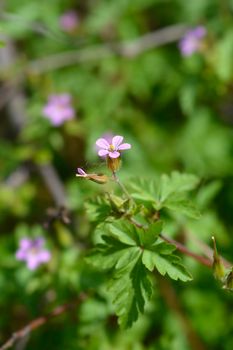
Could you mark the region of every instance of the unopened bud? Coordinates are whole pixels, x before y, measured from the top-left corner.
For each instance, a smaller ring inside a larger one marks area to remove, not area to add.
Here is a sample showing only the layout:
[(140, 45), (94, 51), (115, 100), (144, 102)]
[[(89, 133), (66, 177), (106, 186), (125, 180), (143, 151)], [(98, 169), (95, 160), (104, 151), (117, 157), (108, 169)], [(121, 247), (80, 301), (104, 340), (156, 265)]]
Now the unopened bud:
[(231, 270), (226, 277), (226, 279), (225, 283), (224, 288), (231, 290), (233, 290), (233, 268), (232, 266)]
[(84, 171), (83, 169), (79, 168), (77, 170), (76, 176), (79, 177), (84, 178), (90, 180), (99, 184), (103, 184), (107, 183), (109, 179), (108, 176), (107, 176), (103, 174), (97, 174), (93, 173), (89, 174)]
[(220, 256), (218, 255), (215, 238), (213, 236), (212, 238), (214, 246), (213, 259), (213, 270), (215, 278), (219, 280), (223, 280), (223, 279), (225, 275), (225, 269)]
[(108, 182), (108, 176), (101, 174), (90, 174), (87, 178), (90, 180), (99, 184), (104, 184)]

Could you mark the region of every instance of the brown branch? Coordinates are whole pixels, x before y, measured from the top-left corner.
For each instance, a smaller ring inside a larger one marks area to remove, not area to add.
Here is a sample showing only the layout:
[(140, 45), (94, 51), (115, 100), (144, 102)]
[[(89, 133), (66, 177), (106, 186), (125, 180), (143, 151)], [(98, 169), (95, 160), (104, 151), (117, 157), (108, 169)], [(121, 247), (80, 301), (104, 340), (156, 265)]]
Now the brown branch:
[(60, 179), (58, 174), (55, 169), (52, 165), (47, 163), (48, 164), (40, 165), (38, 167), (39, 171), (56, 204), (59, 207), (64, 207), (67, 205), (66, 200), (66, 196), (65, 189), (61, 180)]
[(12, 335), (0, 348), (0, 350), (5, 350), (11, 347), (18, 341), (26, 337), (33, 331), (39, 328), (48, 322), (53, 318), (57, 317), (62, 314), (73, 309), (75, 307), (76, 307), (87, 298), (87, 294), (81, 293), (78, 298), (78, 299), (70, 303), (68, 303), (61, 305), (57, 307), (51, 312), (46, 315), (42, 316), (39, 317), (33, 320), (27, 325), (21, 329), (12, 334)]
[(84, 48), (80, 50), (69, 51), (63, 52), (46, 57), (37, 59), (29, 63), (26, 68), (29, 74), (38, 74), (72, 65), (89, 61), (96, 61), (107, 58), (117, 56), (131, 58), (151, 49), (161, 46), (165, 44), (177, 41), (184, 35), (187, 30), (187, 26), (183, 24), (177, 24), (175, 25), (169, 26), (141, 36), (130, 41), (124, 42), (113, 42), (96, 45)]
[[(25, 96), (20, 85), (20, 78), (14, 82), (14, 94), (11, 99), (6, 101), (6, 106), (11, 124), (14, 129), (15, 137), (20, 133), (25, 124), (26, 109), (25, 108)], [(38, 169), (54, 201), (58, 207), (65, 206), (66, 204), (66, 196), (65, 189), (62, 182), (59, 177), (58, 173), (52, 164), (48, 163), (44, 165), (38, 165)], [(4, 69), (10, 68), (8, 66), (14, 65), (17, 60), (17, 53), (13, 42), (5, 36), (4, 40), (6, 45), (0, 50), (0, 66)]]

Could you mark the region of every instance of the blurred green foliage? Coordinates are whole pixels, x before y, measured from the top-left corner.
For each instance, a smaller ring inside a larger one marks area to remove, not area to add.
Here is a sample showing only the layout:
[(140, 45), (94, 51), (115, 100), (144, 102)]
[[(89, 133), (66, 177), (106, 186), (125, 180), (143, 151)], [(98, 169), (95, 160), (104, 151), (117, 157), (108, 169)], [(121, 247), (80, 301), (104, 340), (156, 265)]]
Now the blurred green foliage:
[[(132, 145), (132, 150), (124, 155), (120, 176), (139, 200), (141, 184), (133, 183), (132, 176), (151, 177), (156, 185), (158, 175), (176, 170), (197, 175), (200, 179), (195, 204), (202, 211), (199, 219), (194, 207), (188, 216), (164, 213), (166, 220), (165, 231), (173, 237), (180, 237), (191, 250), (200, 252), (199, 240), (211, 246), (211, 235), (216, 237), (219, 253), (233, 262), (232, 220), (233, 204), (233, 60), (233, 0), (134, 0), (88, 0), (84, 1), (60, 0), (8, 0), (1, 3), (0, 31), (0, 57), (4, 56), (11, 43), (14, 47), (7, 65), (0, 62), (0, 105), (1, 109), (0, 148), (0, 316), (0, 343), (32, 319), (77, 296), (79, 292), (90, 288), (96, 292), (77, 309), (56, 319), (32, 334), (23, 348), (30, 349), (84, 349), (185, 350), (192, 349), (231, 350), (233, 346), (232, 294), (222, 289), (209, 270), (188, 258), (183, 258), (193, 276), (193, 281), (185, 284), (169, 282), (165, 289), (171, 294), (166, 298), (158, 280), (153, 286), (153, 297), (147, 306), (145, 313), (131, 329), (123, 332), (118, 328), (110, 298), (102, 286), (105, 276), (91, 269), (84, 260), (84, 251), (98, 241), (98, 234), (94, 234), (97, 197), (86, 203), (93, 195), (97, 196), (107, 190), (111, 192), (114, 185), (110, 184), (103, 188), (93, 183), (79, 181), (75, 176), (76, 167), (80, 166), (94, 172), (102, 172), (105, 164), (96, 158), (95, 140), (108, 132), (124, 136)], [(192, 27), (201, 24), (207, 28), (207, 41), (203, 51), (186, 58), (180, 54), (177, 41), (147, 50), (130, 58), (114, 54), (110, 57), (101, 57), (96, 49), (94, 57), (57, 68), (56, 64), (65, 53), (76, 51), (78, 55), (88, 48), (115, 42), (131, 41), (145, 34), (172, 25)], [(19, 240), (24, 236), (34, 237), (43, 235), (53, 256), (51, 262), (35, 271), (29, 271), (24, 263), (15, 260)], [(64, 92), (72, 95), (76, 118), (55, 128), (43, 115), (42, 111), (49, 95)], [(60, 204), (40, 170), (48, 165), (55, 169), (66, 192), (66, 204), (71, 213), (71, 222), (67, 224), (55, 213), (50, 225), (45, 225), (51, 218), (51, 211), (46, 216), (47, 208), (54, 208)], [(79, 16), (78, 28), (72, 33), (63, 32), (59, 24), (60, 15), (73, 8)], [(55, 54), (51, 66), (44, 66), (44, 59)], [(15, 103), (18, 95), (26, 97), (23, 105)], [(175, 293), (180, 308), (170, 301)], [(23, 124), (18, 129), (18, 121)], [(200, 344), (194, 341), (198, 337)], [(104, 211), (96, 214), (105, 215)]]

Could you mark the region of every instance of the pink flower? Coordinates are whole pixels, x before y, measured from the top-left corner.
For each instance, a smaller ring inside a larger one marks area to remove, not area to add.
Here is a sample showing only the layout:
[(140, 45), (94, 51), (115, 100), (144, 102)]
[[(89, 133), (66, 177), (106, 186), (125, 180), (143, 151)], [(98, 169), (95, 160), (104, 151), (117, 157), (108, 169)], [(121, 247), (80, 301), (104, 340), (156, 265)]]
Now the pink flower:
[(66, 12), (60, 17), (60, 26), (62, 29), (63, 30), (67, 32), (71, 32), (75, 30), (78, 26), (79, 22), (79, 19), (77, 14), (74, 10), (70, 10)]
[(98, 139), (96, 142), (96, 145), (101, 149), (98, 151), (98, 155), (102, 157), (103, 156), (107, 156), (111, 158), (119, 158), (121, 153), (118, 151), (126, 150), (131, 148), (131, 145), (127, 143), (123, 143), (122, 145), (122, 142), (124, 138), (121, 136), (114, 136), (110, 142), (103, 138)]
[(75, 115), (75, 113), (74, 109), (71, 104), (71, 96), (68, 94), (60, 94), (58, 95), (53, 95), (49, 96), (48, 102), (44, 108), (43, 111), (45, 117), (49, 119), (54, 126), (58, 126), (64, 123), (66, 120), (73, 119)]
[(39, 237), (35, 239), (24, 238), (20, 240), (19, 248), (16, 253), (16, 258), (17, 260), (26, 261), (27, 266), (29, 270), (34, 270), (40, 265), (44, 263), (46, 263), (51, 259), (51, 255), (49, 251), (44, 248), (44, 239), (41, 237)]
[(198, 26), (188, 31), (180, 41), (179, 43), (179, 47), (182, 55), (185, 56), (190, 56), (195, 52), (199, 51), (203, 37), (206, 35), (206, 28), (203, 26)]

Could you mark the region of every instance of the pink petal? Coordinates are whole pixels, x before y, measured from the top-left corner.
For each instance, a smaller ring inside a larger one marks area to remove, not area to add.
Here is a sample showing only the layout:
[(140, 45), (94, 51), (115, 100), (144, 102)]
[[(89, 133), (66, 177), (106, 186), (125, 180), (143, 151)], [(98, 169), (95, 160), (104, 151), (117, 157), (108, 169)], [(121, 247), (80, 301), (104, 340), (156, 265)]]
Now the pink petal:
[(31, 255), (27, 257), (27, 265), (28, 269), (33, 270), (34, 270), (40, 265), (40, 261), (38, 260), (37, 256), (35, 256)]
[(126, 150), (131, 148), (131, 145), (128, 143), (123, 143), (125, 144), (121, 144), (118, 148), (118, 150)]
[(29, 249), (32, 245), (32, 240), (28, 238), (23, 238), (21, 239), (19, 244), (21, 249), (25, 250)]
[(87, 175), (85, 171), (81, 168), (77, 168), (77, 171), (79, 174), (84, 176)]
[(109, 157), (112, 158), (118, 158), (120, 155), (120, 153), (116, 151), (112, 152), (109, 152)]
[(41, 263), (45, 263), (49, 261), (51, 259), (51, 255), (49, 251), (45, 250), (42, 250), (38, 255), (38, 261), (39, 259)]
[(114, 136), (112, 140), (112, 144), (116, 150), (117, 148), (118, 150), (119, 145), (122, 143), (123, 139), (123, 137), (121, 136)]
[(68, 94), (64, 93), (64, 94), (57, 95), (59, 103), (65, 105), (69, 105), (71, 102), (71, 96)]
[(103, 138), (101, 138), (96, 141), (96, 145), (100, 147), (100, 148), (107, 149), (110, 147), (109, 143)]
[(16, 259), (19, 260), (26, 260), (27, 258), (27, 252), (23, 250), (18, 250), (16, 253)]
[(101, 156), (105, 156), (110, 153), (109, 152), (109, 151), (104, 149), (102, 149), (98, 151), (98, 155)]

